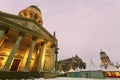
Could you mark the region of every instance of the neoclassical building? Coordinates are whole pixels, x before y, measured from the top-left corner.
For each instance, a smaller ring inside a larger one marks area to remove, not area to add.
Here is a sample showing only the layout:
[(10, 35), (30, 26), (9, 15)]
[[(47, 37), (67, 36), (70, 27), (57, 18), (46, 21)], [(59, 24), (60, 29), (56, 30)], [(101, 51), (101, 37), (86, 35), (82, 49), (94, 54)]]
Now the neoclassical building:
[(55, 36), (50, 33), (42, 26), (43, 22), (41, 12), (36, 6), (31, 6), (27, 8), (22, 10), (18, 13), (18, 16), (0, 11), (0, 77), (1, 79), (2, 72), (33, 72), (52, 71), (55, 69), (55, 65), (57, 57), (57, 49), (58, 51), (57, 44), (57, 40)]
[(67, 72), (72, 68), (74, 71), (76, 68), (85, 69), (86, 67), (86, 63), (82, 61), (82, 59), (78, 57), (80, 56), (75, 55), (75, 57), (70, 58), (58, 61), (58, 70), (61, 71)]

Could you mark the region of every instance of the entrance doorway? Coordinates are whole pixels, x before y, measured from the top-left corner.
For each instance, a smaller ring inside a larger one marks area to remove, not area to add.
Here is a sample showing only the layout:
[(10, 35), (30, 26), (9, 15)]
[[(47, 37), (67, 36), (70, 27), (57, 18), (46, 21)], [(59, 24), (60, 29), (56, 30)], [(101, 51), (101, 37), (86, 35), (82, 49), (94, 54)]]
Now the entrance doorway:
[(19, 59), (14, 59), (13, 63), (11, 67), (10, 71), (17, 71), (20, 61)]

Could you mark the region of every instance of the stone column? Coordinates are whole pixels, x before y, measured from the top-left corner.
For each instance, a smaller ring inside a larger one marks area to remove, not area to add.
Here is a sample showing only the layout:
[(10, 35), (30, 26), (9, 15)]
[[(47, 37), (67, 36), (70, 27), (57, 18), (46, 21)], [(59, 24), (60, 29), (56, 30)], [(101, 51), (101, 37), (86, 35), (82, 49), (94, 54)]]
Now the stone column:
[(30, 49), (27, 60), (25, 66), (24, 71), (29, 71), (30, 62), (32, 57), (32, 54), (34, 50), (35, 42), (37, 38), (35, 36), (34, 38), (33, 36), (31, 45)]
[(5, 33), (8, 29), (7, 27), (1, 26), (0, 27), (0, 40), (1, 40)]
[(44, 60), (45, 58), (44, 59), (46, 50), (46, 45), (48, 41), (46, 40), (44, 40), (44, 42), (41, 52), (40, 59), (40, 63), (39, 68), (40, 66), (39, 71), (43, 71)]
[(9, 55), (7, 60), (3, 69), (5, 71), (9, 71), (9, 68), (12, 61), (19, 46), (24, 34), (23, 33), (19, 33), (19, 37), (17, 39), (17, 41), (16, 41), (14, 46), (10, 53), (10, 55)]
[(40, 71), (41, 67), (42, 54), (44, 49), (44, 42), (42, 42), (41, 45), (41, 50), (40, 48), (41, 51), (39, 53), (39, 59), (37, 65), (37, 71)]

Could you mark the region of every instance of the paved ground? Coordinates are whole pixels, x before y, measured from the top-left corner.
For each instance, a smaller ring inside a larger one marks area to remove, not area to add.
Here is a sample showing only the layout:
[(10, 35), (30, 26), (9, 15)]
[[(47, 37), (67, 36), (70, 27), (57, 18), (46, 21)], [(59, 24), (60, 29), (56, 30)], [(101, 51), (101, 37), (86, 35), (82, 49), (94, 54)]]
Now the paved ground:
[(36, 79), (34, 80), (120, 80), (120, 79), (94, 79), (82, 78), (68, 78), (60, 77), (62, 78), (57, 78), (45, 79), (44, 78)]

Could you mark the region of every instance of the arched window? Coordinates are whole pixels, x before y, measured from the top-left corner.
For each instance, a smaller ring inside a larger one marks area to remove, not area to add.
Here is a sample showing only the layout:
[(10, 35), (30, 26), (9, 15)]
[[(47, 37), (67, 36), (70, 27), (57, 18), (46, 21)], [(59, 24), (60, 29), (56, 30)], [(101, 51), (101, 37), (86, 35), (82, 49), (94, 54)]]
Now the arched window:
[(32, 19), (33, 15), (32, 12), (31, 14), (30, 12), (29, 14)]
[(26, 16), (27, 16), (26, 12), (23, 12), (23, 15)]
[(36, 19), (37, 21), (38, 16), (36, 13), (34, 16), (35, 21)]

